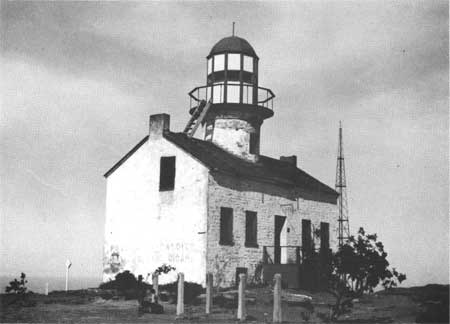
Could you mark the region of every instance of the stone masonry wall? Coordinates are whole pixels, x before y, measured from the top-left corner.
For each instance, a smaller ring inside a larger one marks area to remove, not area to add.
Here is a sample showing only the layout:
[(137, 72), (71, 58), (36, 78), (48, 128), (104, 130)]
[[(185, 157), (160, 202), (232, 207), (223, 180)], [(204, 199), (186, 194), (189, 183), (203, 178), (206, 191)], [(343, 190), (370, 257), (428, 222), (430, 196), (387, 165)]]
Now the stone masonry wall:
[[(236, 267), (247, 267), (249, 281), (253, 280), (257, 264), (262, 261), (263, 253), (263, 246), (274, 246), (274, 215), (286, 216), (286, 221), (282, 230), (280, 245), (301, 245), (301, 219), (311, 219), (312, 230), (320, 228), (320, 222), (328, 222), (330, 226), (330, 247), (334, 249), (337, 247), (338, 212), (336, 204), (304, 199), (300, 194), (276, 185), (247, 180), (238, 179), (228, 176), (210, 173), (208, 189), (207, 251), (206, 256), (207, 271), (213, 272), (215, 280), (215, 285), (228, 286), (235, 284)], [(233, 209), (233, 246), (219, 245), (220, 229), (220, 207), (228, 207)], [(245, 247), (245, 210), (257, 212), (257, 239), (258, 247)], [(282, 249), (281, 258), (281, 263), (288, 263), (295, 262), (295, 248)], [(315, 242), (316, 248), (320, 247), (320, 239), (316, 237)], [(273, 259), (273, 248), (267, 250)]]

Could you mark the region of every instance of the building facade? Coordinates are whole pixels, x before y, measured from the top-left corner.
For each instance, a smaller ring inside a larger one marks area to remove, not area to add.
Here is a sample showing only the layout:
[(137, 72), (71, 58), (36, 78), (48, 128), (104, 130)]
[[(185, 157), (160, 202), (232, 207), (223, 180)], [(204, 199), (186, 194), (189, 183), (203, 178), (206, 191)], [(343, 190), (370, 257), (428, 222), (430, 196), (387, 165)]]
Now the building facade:
[[(214, 46), (207, 57), (207, 85), (193, 89), (190, 94), (192, 105), (190, 112), (192, 117), (184, 132), (171, 132), (169, 115), (164, 114), (150, 115), (149, 134), (106, 173), (107, 186), (104, 260), (104, 281), (111, 279), (119, 272), (129, 270), (135, 274), (147, 275), (166, 262), (185, 274), (185, 280), (204, 284), (206, 272), (213, 272), (216, 286), (229, 286), (235, 284), (237, 273), (247, 272), (249, 280), (258, 280), (261, 263), (298, 264), (314, 249), (329, 250), (337, 245), (337, 192), (298, 168), (296, 156), (272, 158), (260, 154), (261, 129), (264, 120), (273, 116), (273, 91), (258, 85), (258, 69), (259, 59), (251, 45), (242, 38), (232, 36), (223, 39)], [(203, 139), (194, 138), (191, 131), (201, 124), (203, 131)], [(174, 281), (174, 273), (161, 278), (162, 282)]]

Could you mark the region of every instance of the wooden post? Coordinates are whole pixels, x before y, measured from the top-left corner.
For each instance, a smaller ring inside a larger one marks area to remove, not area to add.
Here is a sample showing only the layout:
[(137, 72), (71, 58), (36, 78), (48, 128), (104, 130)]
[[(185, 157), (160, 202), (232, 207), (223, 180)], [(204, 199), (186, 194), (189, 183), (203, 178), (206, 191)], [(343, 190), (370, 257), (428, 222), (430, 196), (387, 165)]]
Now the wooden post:
[(275, 284), (274, 289), (274, 297), (273, 316), (273, 323), (281, 323), (282, 321), (281, 297), (281, 274), (275, 274), (274, 277)]
[(263, 264), (268, 264), (268, 259), (267, 248), (265, 245), (263, 248)]
[(213, 289), (213, 274), (209, 272), (206, 275), (206, 309), (205, 313), (208, 314), (212, 313), (211, 312), (213, 301), (213, 295), (212, 297)]
[(178, 275), (178, 284), (177, 303), (177, 311), (176, 315), (179, 316), (183, 316), (184, 312), (184, 274), (180, 272)]
[(245, 303), (245, 294), (246, 278), (246, 274), (242, 273), (243, 274), (239, 274), (239, 284), (238, 301), (238, 305), (237, 318), (241, 321), (245, 321), (246, 317), (247, 317)]
[(154, 296), (158, 298), (159, 298), (159, 286), (158, 281), (159, 283), (159, 277), (158, 273), (154, 273), (152, 276), (152, 286), (155, 292)]
[(296, 262), (297, 264), (301, 264), (300, 252), (300, 248), (298, 245), (296, 248)]

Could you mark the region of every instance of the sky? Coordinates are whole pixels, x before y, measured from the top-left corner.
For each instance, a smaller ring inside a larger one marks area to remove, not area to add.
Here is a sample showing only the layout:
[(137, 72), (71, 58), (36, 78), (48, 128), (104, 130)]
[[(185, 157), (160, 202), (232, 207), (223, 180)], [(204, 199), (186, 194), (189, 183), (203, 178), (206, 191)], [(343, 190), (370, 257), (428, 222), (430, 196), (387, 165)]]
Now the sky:
[(148, 115), (165, 112), (171, 114), (171, 130), (180, 131), (188, 120), (189, 101), (187, 92), (205, 83), (206, 56), (217, 41), (231, 35), (232, 22), (236, 21), (236, 35), (248, 39), (260, 57), (259, 86), (271, 88), (275, 94), (274, 117), (264, 122), (261, 133), (261, 152), (267, 156), (297, 155), (299, 167), (334, 188), (339, 120), (343, 122), (350, 227), (353, 234), (361, 226), (378, 237), (385, 245), (391, 265), (407, 275), (406, 286), (449, 282), (448, 127), (448, 2), (441, 1), (188, 2), (41, 2), (1, 1), (1, 42), (0, 179), (0, 275), (17, 276), (23, 271), (32, 276), (64, 276), (66, 258), (72, 260), (71, 276), (101, 278), (106, 185), (103, 174), (148, 133)]

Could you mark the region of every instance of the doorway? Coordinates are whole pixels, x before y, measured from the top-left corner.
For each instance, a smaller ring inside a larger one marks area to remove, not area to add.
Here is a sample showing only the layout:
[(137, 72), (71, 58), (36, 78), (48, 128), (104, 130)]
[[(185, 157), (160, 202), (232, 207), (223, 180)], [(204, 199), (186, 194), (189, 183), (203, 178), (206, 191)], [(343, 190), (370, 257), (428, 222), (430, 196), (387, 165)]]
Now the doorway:
[(286, 220), (286, 216), (277, 216), (276, 214), (274, 221), (274, 263), (276, 264), (280, 264), (281, 262), (281, 238), (282, 230), (284, 226)]

